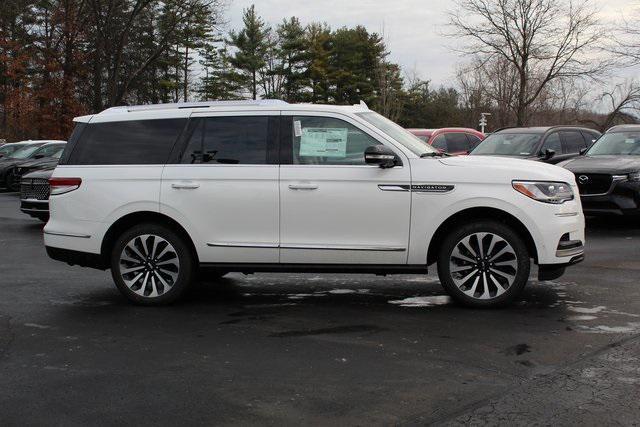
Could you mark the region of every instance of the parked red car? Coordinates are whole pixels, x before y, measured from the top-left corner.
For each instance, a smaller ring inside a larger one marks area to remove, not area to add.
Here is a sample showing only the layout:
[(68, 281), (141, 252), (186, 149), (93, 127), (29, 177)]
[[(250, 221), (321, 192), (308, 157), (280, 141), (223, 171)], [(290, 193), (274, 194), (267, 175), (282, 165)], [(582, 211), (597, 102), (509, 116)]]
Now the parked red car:
[(472, 150), (485, 138), (484, 134), (476, 130), (469, 128), (442, 128), (440, 129), (406, 129), (410, 132), (415, 135), (426, 143), (441, 151), (454, 155), (465, 155)]

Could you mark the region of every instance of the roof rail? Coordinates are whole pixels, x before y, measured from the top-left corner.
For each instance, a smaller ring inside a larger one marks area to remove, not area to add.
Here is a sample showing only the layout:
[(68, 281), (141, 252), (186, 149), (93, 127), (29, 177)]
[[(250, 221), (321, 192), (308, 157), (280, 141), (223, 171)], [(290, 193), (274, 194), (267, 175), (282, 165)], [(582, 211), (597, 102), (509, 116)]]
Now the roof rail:
[(214, 101), (194, 102), (170, 103), (128, 106), (122, 106), (112, 107), (104, 110), (99, 114), (110, 113), (123, 113), (139, 111), (167, 110), (174, 109), (185, 109), (208, 108), (223, 107), (246, 106), (267, 106), (288, 105), (286, 101), (271, 99), (265, 99), (261, 100)]

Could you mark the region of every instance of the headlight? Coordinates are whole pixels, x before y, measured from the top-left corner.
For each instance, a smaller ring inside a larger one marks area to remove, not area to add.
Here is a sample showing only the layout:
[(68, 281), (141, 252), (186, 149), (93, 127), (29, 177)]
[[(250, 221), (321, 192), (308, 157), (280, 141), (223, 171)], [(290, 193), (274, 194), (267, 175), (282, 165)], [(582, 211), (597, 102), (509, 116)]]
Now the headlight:
[(628, 180), (634, 182), (640, 181), (640, 171), (636, 171), (638, 172), (635, 172), (628, 174)]
[(513, 181), (512, 184), (515, 190), (535, 200), (546, 203), (557, 204), (561, 204), (567, 201), (574, 199), (574, 194), (569, 184), (562, 182), (547, 182), (525, 181)]

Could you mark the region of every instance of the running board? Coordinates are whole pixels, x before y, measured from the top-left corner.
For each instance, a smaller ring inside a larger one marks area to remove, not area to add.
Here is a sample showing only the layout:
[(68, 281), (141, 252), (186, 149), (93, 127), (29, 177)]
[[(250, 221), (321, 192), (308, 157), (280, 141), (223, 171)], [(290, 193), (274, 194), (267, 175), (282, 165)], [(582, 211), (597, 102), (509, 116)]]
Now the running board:
[(247, 274), (261, 272), (298, 273), (334, 273), (357, 274), (374, 274), (378, 275), (399, 274), (427, 274), (428, 270), (426, 265), (391, 265), (377, 264), (373, 265), (359, 264), (280, 264), (258, 263), (201, 263), (200, 268), (202, 271), (211, 270), (231, 272), (239, 272)]

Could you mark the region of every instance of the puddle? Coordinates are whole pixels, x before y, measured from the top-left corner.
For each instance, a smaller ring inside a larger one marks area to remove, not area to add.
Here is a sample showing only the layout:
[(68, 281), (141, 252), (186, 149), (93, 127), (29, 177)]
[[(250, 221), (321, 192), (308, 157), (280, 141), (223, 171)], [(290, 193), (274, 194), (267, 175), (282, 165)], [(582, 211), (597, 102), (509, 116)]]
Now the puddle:
[(444, 295), (436, 295), (438, 296), (414, 297), (407, 298), (400, 300), (393, 300), (387, 301), (391, 304), (398, 305), (402, 307), (430, 307), (434, 306), (445, 305), (451, 303), (451, 297)]

